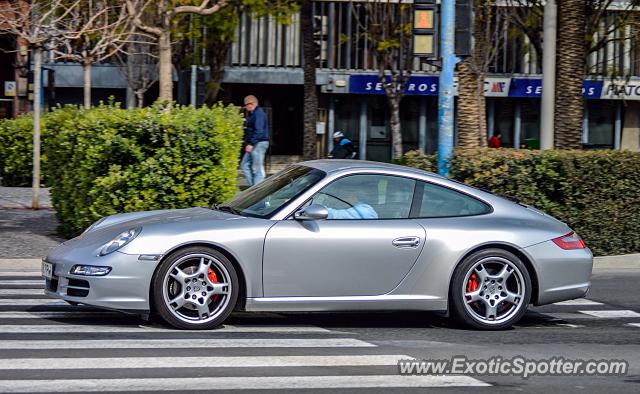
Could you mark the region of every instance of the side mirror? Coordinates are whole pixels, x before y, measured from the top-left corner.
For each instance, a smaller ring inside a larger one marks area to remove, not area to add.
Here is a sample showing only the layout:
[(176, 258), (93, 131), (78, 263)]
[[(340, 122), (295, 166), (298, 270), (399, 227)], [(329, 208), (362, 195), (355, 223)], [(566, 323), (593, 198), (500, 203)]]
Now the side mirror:
[(328, 218), (328, 212), (327, 208), (322, 205), (318, 204), (313, 204), (294, 213), (294, 220), (320, 220)]

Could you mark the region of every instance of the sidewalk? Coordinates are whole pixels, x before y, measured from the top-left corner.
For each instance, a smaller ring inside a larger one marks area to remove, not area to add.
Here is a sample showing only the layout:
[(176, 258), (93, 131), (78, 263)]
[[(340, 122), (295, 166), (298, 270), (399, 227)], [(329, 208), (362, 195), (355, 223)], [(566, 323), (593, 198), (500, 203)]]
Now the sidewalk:
[(40, 200), (42, 209), (35, 211), (31, 209), (31, 188), (0, 187), (0, 259), (27, 258), (34, 258), (39, 259), (64, 240), (54, 235), (58, 224), (55, 213), (52, 207), (47, 189), (41, 189), (41, 195)]

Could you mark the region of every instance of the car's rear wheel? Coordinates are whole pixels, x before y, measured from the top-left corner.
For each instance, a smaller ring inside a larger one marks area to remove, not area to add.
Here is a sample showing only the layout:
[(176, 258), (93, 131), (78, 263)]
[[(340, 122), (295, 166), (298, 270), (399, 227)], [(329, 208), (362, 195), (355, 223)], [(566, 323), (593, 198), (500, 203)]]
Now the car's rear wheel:
[(501, 329), (510, 327), (522, 318), (526, 311), (531, 295), (532, 284), (528, 270), (521, 260), (514, 254), (502, 249), (487, 249), (475, 253), (469, 256), (458, 266), (454, 272), (450, 289), (450, 303), (453, 314), (458, 320), (471, 327), (482, 329)]
[(204, 247), (190, 247), (178, 251), (167, 257), (156, 271), (152, 280), (154, 305), (157, 312), (164, 320), (175, 327), (183, 329), (210, 329), (222, 324), (232, 311), (235, 306), (238, 295), (238, 279), (237, 274), (231, 262), (221, 253), (213, 249)]

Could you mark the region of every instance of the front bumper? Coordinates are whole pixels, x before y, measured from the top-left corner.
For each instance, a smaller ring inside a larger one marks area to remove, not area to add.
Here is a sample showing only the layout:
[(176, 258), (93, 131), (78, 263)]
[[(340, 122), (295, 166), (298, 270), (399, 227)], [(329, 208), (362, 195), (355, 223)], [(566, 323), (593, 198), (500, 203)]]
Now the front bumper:
[(593, 265), (593, 255), (589, 249), (565, 250), (560, 248), (551, 241), (548, 241), (525, 248), (535, 266), (538, 280), (538, 298), (531, 301), (536, 305), (541, 305), (578, 298), (585, 296), (590, 287), (590, 281)]
[[(99, 256), (91, 255), (80, 258), (70, 247), (65, 254), (63, 244), (50, 254), (44, 261), (54, 264), (52, 280), (46, 280), (45, 294), (68, 301), (78, 303), (110, 309), (141, 312), (150, 311), (150, 283), (158, 262), (138, 260), (139, 256), (125, 254), (117, 251), (105, 256)], [(69, 273), (72, 267), (76, 264), (113, 267), (111, 272), (104, 276), (95, 276), (73, 275)]]

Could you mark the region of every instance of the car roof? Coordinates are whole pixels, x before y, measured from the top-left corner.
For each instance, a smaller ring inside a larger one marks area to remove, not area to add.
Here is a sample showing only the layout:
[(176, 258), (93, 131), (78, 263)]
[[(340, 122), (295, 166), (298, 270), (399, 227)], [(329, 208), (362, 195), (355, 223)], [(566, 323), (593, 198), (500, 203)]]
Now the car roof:
[(361, 160), (337, 159), (323, 159), (319, 160), (315, 160), (298, 163), (299, 165), (303, 165), (321, 170), (328, 173), (347, 170), (392, 170), (406, 172), (404, 173), (432, 177), (442, 179), (447, 179), (436, 174), (426, 171), (410, 167), (387, 163)]

